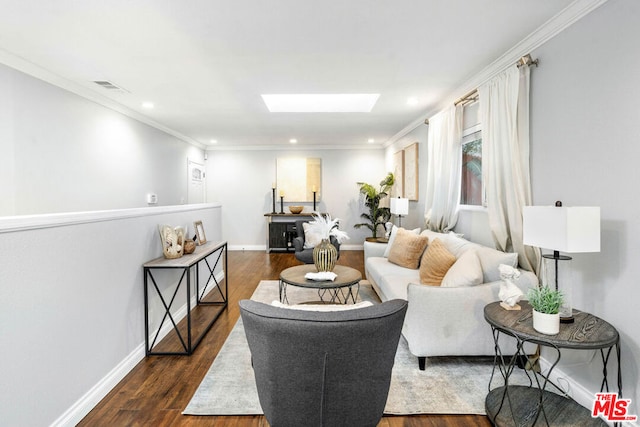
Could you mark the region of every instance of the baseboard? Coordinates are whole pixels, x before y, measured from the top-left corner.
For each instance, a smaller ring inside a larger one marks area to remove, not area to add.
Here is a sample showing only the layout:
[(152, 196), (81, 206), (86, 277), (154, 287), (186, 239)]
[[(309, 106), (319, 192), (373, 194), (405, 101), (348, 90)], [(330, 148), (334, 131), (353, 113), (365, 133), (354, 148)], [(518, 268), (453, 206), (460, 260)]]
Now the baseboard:
[[(266, 245), (228, 245), (228, 251), (266, 251)], [(349, 245), (343, 244), (340, 246), (340, 250), (352, 251), (353, 250), (363, 250), (364, 247), (363, 244), (357, 244)]]
[(266, 245), (228, 245), (228, 250), (231, 251), (266, 251)]
[[(71, 427), (77, 425), (109, 392), (130, 372), (136, 367), (138, 363), (144, 359), (146, 355), (145, 348), (145, 342), (143, 341), (128, 355), (119, 363), (104, 377), (50, 425), (53, 427)], [(174, 317), (177, 322), (181, 321), (187, 315), (187, 305), (186, 303), (176, 311)], [(158, 342), (174, 329), (172, 325), (169, 321), (160, 331), (158, 338)], [(215, 275), (216, 280), (221, 281), (224, 277), (224, 272), (220, 272)], [(214, 288), (215, 284), (210, 284), (204, 291), (205, 294)], [(196, 296), (191, 297), (191, 307), (194, 307), (196, 303)], [(157, 329), (154, 331), (150, 331), (150, 336), (155, 336)]]

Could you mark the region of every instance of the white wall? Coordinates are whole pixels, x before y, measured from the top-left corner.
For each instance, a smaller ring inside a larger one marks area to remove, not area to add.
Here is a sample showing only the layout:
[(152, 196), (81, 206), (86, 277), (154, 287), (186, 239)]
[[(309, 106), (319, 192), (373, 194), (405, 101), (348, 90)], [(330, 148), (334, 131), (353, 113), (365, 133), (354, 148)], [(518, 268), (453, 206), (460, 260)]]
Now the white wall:
[(158, 205), (173, 205), (187, 203), (187, 158), (203, 163), (203, 150), (131, 118), (8, 67), (0, 64), (0, 153), (2, 164), (0, 171), (0, 216), (146, 207), (146, 194), (154, 191), (158, 196)]
[[(317, 157), (322, 159), (322, 199), (316, 208), (341, 219), (340, 228), (348, 233), (351, 238), (344, 243), (345, 250), (354, 245), (361, 247), (365, 237), (371, 236), (367, 228), (358, 229), (353, 228), (354, 224), (361, 222), (360, 214), (364, 211), (364, 206), (360, 198), (356, 182), (361, 181), (378, 184), (387, 173), (384, 161), (384, 150), (379, 149), (288, 150), (217, 150), (208, 152), (207, 169), (207, 200), (219, 200), (225, 207), (223, 214), (223, 237), (233, 249), (261, 250), (265, 249), (267, 234), (267, 224), (264, 214), (272, 212), (272, 182), (276, 181), (276, 158), (287, 157)], [(312, 203), (304, 203), (305, 211), (311, 212), (313, 208)], [(276, 211), (280, 212), (279, 197), (276, 206)], [(288, 205), (297, 203), (287, 203), (285, 194), (285, 212)]]
[[(221, 240), (221, 207), (218, 203), (170, 207), (144, 208), (116, 211), (14, 218), (0, 218), (0, 338), (0, 424), (18, 426), (69, 425), (75, 425), (144, 355), (144, 330), (143, 263), (162, 255), (157, 226), (161, 224), (181, 225), (202, 219), (208, 241)], [(171, 274), (155, 275), (162, 290), (170, 289)], [(150, 310), (151, 314), (161, 315), (158, 299), (151, 299)], [(186, 300), (183, 287), (173, 309), (183, 305)]]
[[(531, 102), (531, 145), (533, 201), (539, 205), (550, 205), (561, 199), (565, 205), (601, 206), (601, 252), (592, 254), (574, 254), (574, 306), (600, 316), (617, 328), (621, 334), (624, 396), (633, 400), (632, 414), (640, 412), (639, 362), (640, 358), (640, 334), (638, 313), (640, 266), (640, 204), (637, 187), (640, 177), (638, 162), (640, 155), (640, 109), (637, 104), (640, 97), (640, 58), (637, 54), (640, 37), (640, 2), (629, 0), (611, 0), (533, 52), (532, 57), (540, 59), (540, 67), (532, 71)], [(572, 366), (561, 366), (569, 376), (593, 392), (599, 388), (600, 364), (595, 359), (592, 363), (588, 361)]]
[[(418, 158), (419, 167), (418, 186), (418, 201), (409, 201), (409, 214), (402, 218), (402, 227), (410, 229), (417, 228), (424, 228), (425, 221), (424, 217), (425, 211), (425, 204), (424, 200), (426, 191), (427, 149), (427, 144), (428, 126), (424, 125), (420, 125), (412, 131), (400, 138), (393, 144), (386, 148), (385, 153), (385, 163), (390, 171), (393, 169), (393, 155), (410, 145), (417, 142), (419, 147)], [(398, 225), (398, 218), (392, 215), (392, 222)]]

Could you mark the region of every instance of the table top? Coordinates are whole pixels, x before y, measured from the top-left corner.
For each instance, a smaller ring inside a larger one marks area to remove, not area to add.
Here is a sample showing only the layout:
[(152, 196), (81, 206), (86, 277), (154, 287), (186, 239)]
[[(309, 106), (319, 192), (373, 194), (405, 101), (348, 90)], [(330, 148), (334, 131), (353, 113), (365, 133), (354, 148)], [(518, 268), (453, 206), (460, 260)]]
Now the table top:
[(559, 334), (553, 335), (548, 335), (540, 333), (533, 329), (532, 314), (532, 306), (526, 301), (520, 301), (521, 310), (506, 310), (500, 306), (500, 302), (493, 302), (484, 307), (484, 316), (487, 322), (496, 328), (515, 335), (523, 340), (534, 341), (542, 345), (551, 345), (559, 348), (590, 349), (608, 348), (619, 342), (619, 335), (616, 329), (607, 322), (591, 314), (573, 309), (574, 323), (566, 324), (561, 322)]
[(142, 267), (149, 268), (183, 268), (190, 267), (215, 251), (226, 245), (227, 241), (219, 242), (208, 241), (202, 245), (198, 245), (193, 253), (184, 255), (180, 258), (170, 259), (164, 257), (160, 257), (145, 263)]
[(317, 281), (305, 279), (305, 275), (310, 272), (315, 273), (317, 270), (314, 264), (306, 264), (288, 268), (282, 271), (280, 275), (280, 280), (291, 285), (310, 288), (337, 288), (351, 286), (359, 282), (362, 278), (360, 271), (350, 267), (339, 265), (335, 265), (333, 272), (338, 276), (332, 281)]

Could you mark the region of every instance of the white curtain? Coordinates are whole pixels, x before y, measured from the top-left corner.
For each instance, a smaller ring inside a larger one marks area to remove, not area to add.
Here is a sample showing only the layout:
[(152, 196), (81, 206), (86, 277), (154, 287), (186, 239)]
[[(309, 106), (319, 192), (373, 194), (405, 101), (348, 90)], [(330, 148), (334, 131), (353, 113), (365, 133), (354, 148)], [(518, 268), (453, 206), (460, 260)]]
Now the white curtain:
[(518, 253), (520, 266), (531, 271), (537, 271), (539, 262), (539, 250), (523, 245), (522, 226), (522, 211), (524, 206), (531, 205), (532, 199), (531, 195), (529, 157), (529, 83), (530, 71), (528, 66), (518, 67), (514, 65), (478, 88), (483, 139), (482, 146), (482, 170), (487, 202), (489, 224), (497, 249), (505, 251)]
[(427, 186), (425, 204), (425, 217), (426, 227), (435, 231), (448, 231), (454, 228), (457, 221), (457, 213), (460, 199), (461, 169), (462, 106), (453, 106), (429, 119), (428, 139)]

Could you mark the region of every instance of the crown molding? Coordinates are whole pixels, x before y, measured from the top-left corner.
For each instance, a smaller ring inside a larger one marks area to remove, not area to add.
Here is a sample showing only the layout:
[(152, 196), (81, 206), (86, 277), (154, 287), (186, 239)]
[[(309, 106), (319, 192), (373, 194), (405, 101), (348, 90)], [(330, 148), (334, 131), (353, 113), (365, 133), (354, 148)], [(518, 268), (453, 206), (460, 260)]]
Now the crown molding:
[(199, 148), (204, 149), (205, 145), (185, 135), (159, 123), (144, 115), (121, 104), (107, 97), (34, 64), (21, 57), (0, 49), (0, 63), (33, 77), (68, 91), (93, 102), (164, 132)]
[(287, 151), (334, 150), (381, 150), (386, 148), (382, 145), (306, 145), (238, 145), (234, 146), (206, 146), (206, 152), (225, 151)]
[(425, 123), (425, 119), (434, 115), (451, 105), (464, 94), (473, 90), (485, 83), (497, 74), (515, 63), (523, 56), (538, 48), (576, 22), (609, 0), (576, 0), (546, 22), (541, 26), (478, 73), (469, 78), (435, 106), (426, 111), (383, 144), (385, 148), (389, 147), (407, 134)]

